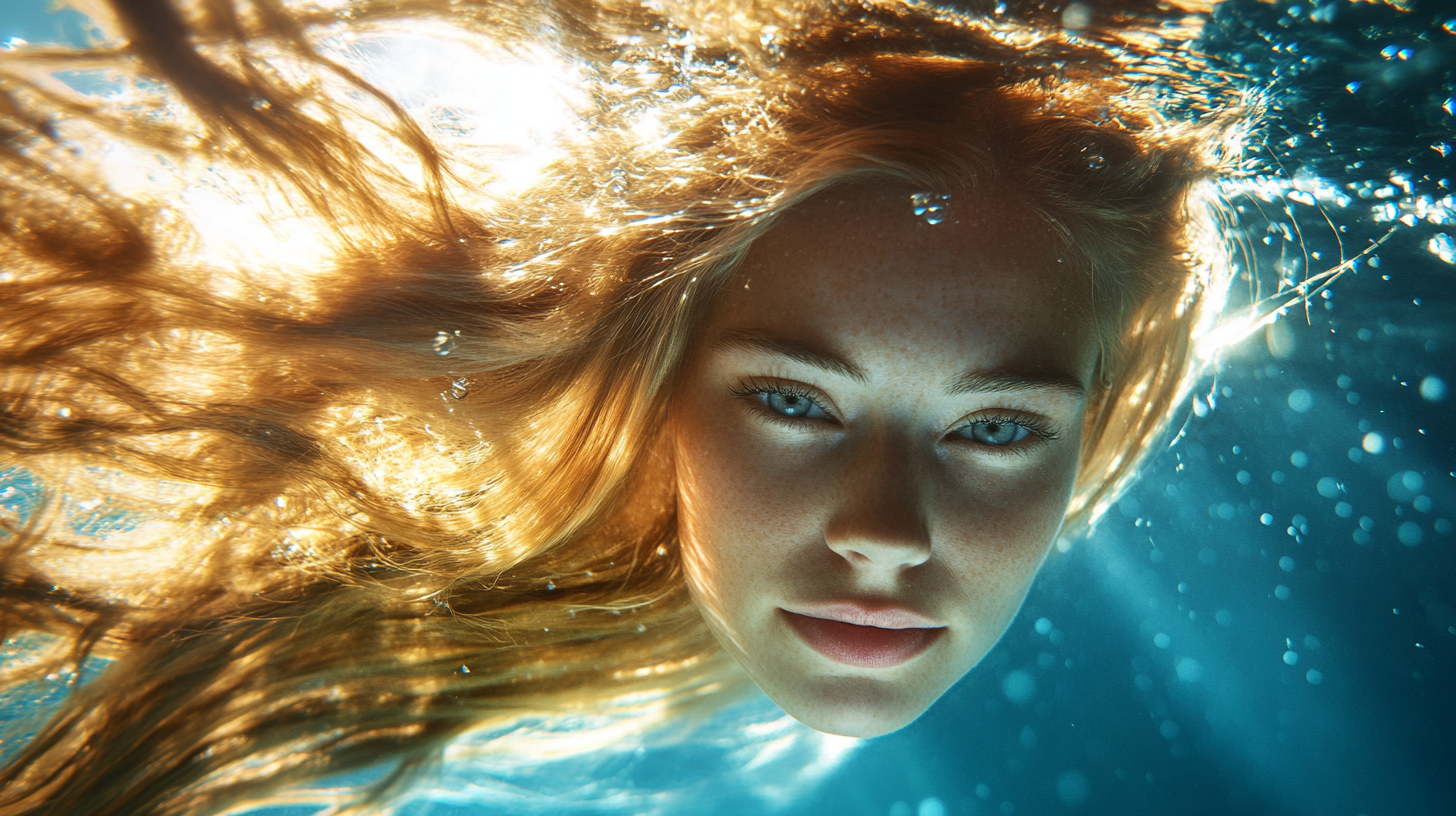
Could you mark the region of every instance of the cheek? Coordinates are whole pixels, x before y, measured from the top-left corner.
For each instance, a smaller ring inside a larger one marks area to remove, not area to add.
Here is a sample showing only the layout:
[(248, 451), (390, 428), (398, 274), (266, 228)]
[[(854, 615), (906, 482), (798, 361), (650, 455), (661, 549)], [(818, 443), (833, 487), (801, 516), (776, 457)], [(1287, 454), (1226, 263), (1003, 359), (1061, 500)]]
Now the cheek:
[(699, 601), (722, 613), (730, 613), (770, 568), (772, 549), (768, 544), (785, 510), (778, 501), (783, 481), (767, 463), (763, 451), (728, 411), (690, 402), (673, 416), (674, 455), (678, 488), (679, 533), (690, 584)]
[(975, 608), (979, 647), (989, 648), (1015, 616), (1062, 523), (1071, 494), (1076, 470), (1075, 446), (1068, 445), (1074, 453), (1020, 473), (983, 473), (963, 478), (956, 490), (956, 498), (950, 505), (940, 556), (954, 562), (952, 569), (970, 608)]

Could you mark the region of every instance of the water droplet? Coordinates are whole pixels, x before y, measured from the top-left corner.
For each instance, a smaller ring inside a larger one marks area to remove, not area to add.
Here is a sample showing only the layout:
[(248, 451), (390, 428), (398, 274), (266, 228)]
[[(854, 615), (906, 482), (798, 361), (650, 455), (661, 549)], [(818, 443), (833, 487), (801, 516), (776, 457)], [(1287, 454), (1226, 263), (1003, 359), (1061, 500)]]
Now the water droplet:
[(1345, 89), (1352, 94), (1356, 93), (1361, 87), (1362, 83), (1358, 81), (1353, 81), (1345, 85)]
[(1299, 659), (1298, 653), (1292, 650), (1287, 650), (1283, 656), (1283, 662), (1288, 665), (1292, 666), (1297, 664)]
[(1369, 432), (1364, 435), (1361, 442), (1361, 446), (1366, 453), (1374, 454), (1378, 454), (1382, 453), (1385, 447), (1385, 440), (1381, 434), (1373, 432)]
[(929, 224), (938, 224), (943, 222), (946, 216), (945, 209), (950, 198), (950, 194), (915, 193), (911, 195), (912, 213), (917, 216), (922, 218)]
[(1096, 170), (1105, 166), (1107, 162), (1106, 158), (1099, 153), (1090, 153), (1085, 156), (1088, 169)]
[(1456, 240), (1446, 233), (1440, 233), (1428, 240), (1427, 249), (1443, 261), (1449, 264), (1456, 264)]
[(432, 344), (432, 349), (434, 353), (440, 356), (446, 356), (456, 349), (458, 343), (459, 331), (451, 332), (439, 331), (436, 335)]
[(546, 587), (548, 591), (553, 591), (556, 587), (553, 581), (548, 580)]
[[(461, 377), (452, 381), (450, 385), (450, 396), (458, 400), (466, 398), (469, 394), (469, 383), (465, 378)], [(442, 354), (447, 352), (437, 352)]]

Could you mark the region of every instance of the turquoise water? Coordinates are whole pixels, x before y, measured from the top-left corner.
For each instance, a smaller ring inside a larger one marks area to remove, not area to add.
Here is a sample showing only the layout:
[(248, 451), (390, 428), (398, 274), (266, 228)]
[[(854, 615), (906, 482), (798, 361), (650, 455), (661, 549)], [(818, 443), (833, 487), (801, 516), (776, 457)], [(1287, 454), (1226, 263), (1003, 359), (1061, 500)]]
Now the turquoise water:
[[(852, 745), (818, 737), (784, 722), (762, 701), (736, 709), (692, 735), (619, 744), (546, 762), (522, 757), (458, 764), (408, 813), (782, 813), (936, 816), (943, 814), (1448, 814), (1456, 811), (1456, 694), (1456, 411), (1456, 231), (1451, 204), (1456, 115), (1456, 10), (1439, 3), (1254, 2), (1220, 5), (1206, 36), (1207, 49), (1275, 95), (1277, 120), (1258, 159), (1264, 175), (1238, 199), (1246, 242), (1266, 266), (1316, 271), (1383, 239), (1377, 251), (1319, 299), (1227, 353), (1198, 393), (1181, 438), (1155, 460), (1089, 539), (1053, 556), (1012, 628), (991, 655), (921, 720), (897, 734)], [(15, 3), (0, 12), (0, 39), (76, 40), (85, 28), (74, 14), (45, 15), (41, 3)], [(21, 508), (26, 486), (12, 475), (0, 488), (7, 507)], [(28, 702), (31, 711), (57, 692), (50, 688)]]

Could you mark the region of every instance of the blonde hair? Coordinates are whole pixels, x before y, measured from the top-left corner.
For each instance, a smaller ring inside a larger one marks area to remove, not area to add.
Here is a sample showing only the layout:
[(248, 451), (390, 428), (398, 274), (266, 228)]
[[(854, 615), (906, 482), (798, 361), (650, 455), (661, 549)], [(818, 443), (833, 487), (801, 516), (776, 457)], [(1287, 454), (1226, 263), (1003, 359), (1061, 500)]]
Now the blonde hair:
[[(213, 813), (263, 799), (281, 787), (397, 757), (397, 767), (359, 806), (388, 800), (464, 731), (539, 713), (622, 707), (662, 717), (694, 714), (744, 692), (748, 682), (716, 645), (686, 595), (676, 540), (675, 495), (659, 429), (691, 336), (746, 249), (795, 203), (838, 183), (885, 177), (928, 189), (1006, 196), (1053, 227), (1074, 272), (1093, 278), (1104, 350), (1071, 521), (1084, 523), (1126, 481), (1165, 426), (1197, 366), (1189, 350), (1227, 271), (1205, 248), (1216, 214), (1196, 184), (1226, 169), (1228, 142), (1248, 120), (1218, 88), (1181, 88), (1205, 115), (1165, 120), (1128, 63), (1154, 64), (1155, 48), (1117, 28), (1063, 35), (1045, 23), (978, 20), (901, 3), (665, 3), (659, 11), (617, 2), (408, 6), (413, 19), (483, 48), (524, 41), (579, 61), (595, 89), (590, 130), (528, 190), (472, 202), (471, 186), (490, 176), (443, 127), (421, 125), (406, 107), (319, 46), (316, 32), (394, 30), (397, 5), (357, 4), (343, 13), (276, 5), (121, 0), (91, 12), (124, 40), (85, 52), (38, 51), (2, 61), (5, 165), (0, 465), (34, 480), (46, 498), (27, 518), (9, 518), (0, 569), (0, 636), (41, 633), (53, 644), (45, 659), (4, 669), (7, 687), (104, 655), (116, 662), (72, 695), (0, 776), (0, 813)], [(208, 188), (311, 238), (218, 261), (196, 207), (176, 191)], [(104, 68), (146, 80), (108, 102), (74, 94), (46, 78), (60, 67)], [(151, 155), (151, 179), (121, 183), (104, 162)], [(1126, 31), (1153, 24), (1129, 11)]]

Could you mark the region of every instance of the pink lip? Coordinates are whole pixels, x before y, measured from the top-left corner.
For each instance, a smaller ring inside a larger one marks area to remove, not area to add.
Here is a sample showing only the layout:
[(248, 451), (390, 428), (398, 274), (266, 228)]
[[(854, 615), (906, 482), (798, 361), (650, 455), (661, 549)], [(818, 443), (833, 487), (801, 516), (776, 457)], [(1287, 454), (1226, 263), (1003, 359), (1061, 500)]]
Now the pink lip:
[(789, 624), (805, 643), (824, 656), (846, 665), (875, 668), (891, 667), (905, 662), (922, 653), (945, 629), (924, 616), (904, 609), (896, 608), (873, 610), (853, 604), (830, 604), (806, 610), (809, 614), (780, 610)]

